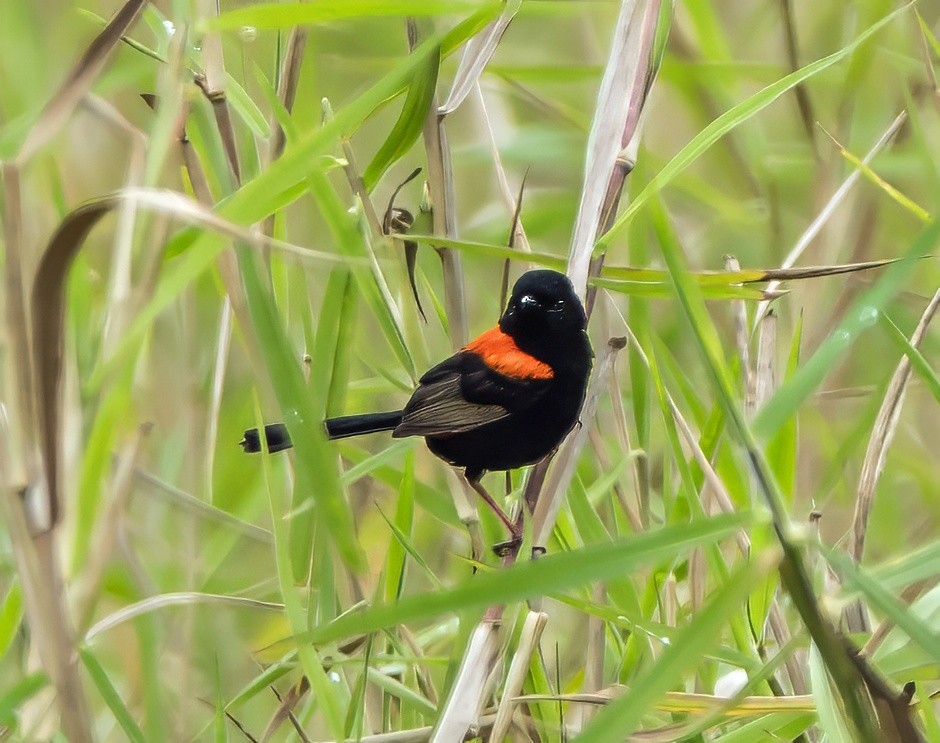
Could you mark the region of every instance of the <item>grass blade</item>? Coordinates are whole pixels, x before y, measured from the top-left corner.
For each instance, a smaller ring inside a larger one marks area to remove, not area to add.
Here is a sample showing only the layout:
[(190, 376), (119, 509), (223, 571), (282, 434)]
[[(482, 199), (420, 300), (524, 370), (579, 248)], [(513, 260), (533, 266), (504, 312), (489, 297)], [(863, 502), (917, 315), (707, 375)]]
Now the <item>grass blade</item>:
[(85, 647), (79, 647), (78, 652), (87, 672), (126, 736), (133, 743), (146, 743), (146, 737), (108, 677), (105, 671), (91, 651)]
[[(753, 428), (755, 436), (761, 438), (773, 437), (837, 364), (838, 360), (854, 343), (865, 329), (878, 320), (878, 315), (913, 272), (917, 262), (909, 260), (902, 260), (890, 265), (874, 285), (855, 300), (836, 329), (820, 345), (816, 351), (794, 375), (782, 385), (768, 403), (756, 417)], [(923, 230), (904, 253), (903, 258), (909, 259), (929, 254), (934, 250), (940, 238), (940, 222), (934, 222)]]
[(634, 565), (672, 557), (679, 551), (703, 543), (709, 543), (725, 538), (750, 521), (748, 513), (718, 516), (688, 524), (679, 525), (563, 554), (549, 556), (534, 562), (519, 564), (498, 572), (478, 575), (454, 588), (433, 593), (405, 597), (395, 604), (375, 607), (339, 618), (331, 624), (314, 629), (306, 639), (315, 643), (325, 643), (351, 635), (373, 631), (396, 624), (432, 617), (445, 612), (477, 611), (493, 605), (525, 598), (536, 584), (545, 593), (568, 590), (595, 581), (620, 577)]
[(367, 191), (372, 191), (379, 180), (390, 166), (405, 155), (420, 135), (435, 94), (440, 62), (440, 46), (436, 50), (431, 52), (415, 71), (399, 117), (376, 154), (363, 173), (363, 178)]
[(706, 608), (695, 615), (691, 622), (671, 641), (657, 661), (634, 685), (631, 692), (607, 705), (584, 730), (577, 740), (594, 743), (616, 743), (638, 728), (643, 717), (659, 698), (672, 688), (687, 668), (699, 662), (703, 647), (712, 643), (725, 625), (730, 614), (739, 610), (740, 603), (746, 598), (751, 588), (775, 566), (777, 557), (771, 552), (764, 552), (758, 561), (742, 568), (719, 590)]
[(867, 29), (846, 46), (828, 56), (806, 65), (765, 88), (727, 111), (702, 130), (653, 177), (608, 231), (595, 242), (595, 253), (607, 248), (612, 240), (622, 231), (640, 209), (646, 205), (654, 196), (721, 138), (768, 106), (791, 89), (843, 59), (909, 7), (905, 6), (892, 12)]
[(381, 16), (414, 16), (450, 14), (477, 10), (484, 5), (497, 5), (493, 2), (486, 3), (481, 0), (319, 0), (315, 3), (260, 3), (228, 11), (207, 22), (205, 27), (222, 30), (237, 30), (246, 25), (261, 29), (291, 28), (295, 26), (318, 24), (336, 20)]

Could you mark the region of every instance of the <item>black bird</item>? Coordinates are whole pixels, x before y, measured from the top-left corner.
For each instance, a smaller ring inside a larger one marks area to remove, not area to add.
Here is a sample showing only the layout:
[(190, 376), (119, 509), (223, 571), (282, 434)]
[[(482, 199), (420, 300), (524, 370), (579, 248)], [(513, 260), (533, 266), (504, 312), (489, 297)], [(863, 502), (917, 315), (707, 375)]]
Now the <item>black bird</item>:
[[(552, 270), (531, 270), (520, 277), (514, 286), (510, 300), (497, 325), (424, 374), (403, 410), (338, 417), (324, 421), (331, 440), (391, 429), (393, 437), (424, 436), (429, 449), (440, 458), (463, 470), (468, 482), (510, 530), (513, 544), (521, 539), (521, 524), (513, 523), (479, 482), (485, 471), (513, 469), (538, 462), (554, 450), (577, 422), (594, 357), (586, 331), (587, 315), (567, 276)], [(284, 424), (265, 425), (265, 439), (270, 453), (292, 446)], [(241, 444), (247, 453), (261, 450), (258, 429), (249, 429)]]

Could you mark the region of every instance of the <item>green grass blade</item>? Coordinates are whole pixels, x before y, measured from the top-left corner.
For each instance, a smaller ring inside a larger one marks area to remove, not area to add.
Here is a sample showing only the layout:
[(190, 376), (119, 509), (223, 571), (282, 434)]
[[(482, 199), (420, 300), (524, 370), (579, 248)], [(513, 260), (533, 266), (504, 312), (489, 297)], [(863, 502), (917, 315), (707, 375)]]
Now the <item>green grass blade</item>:
[(348, 352), (350, 320), (355, 313), (355, 292), (351, 290), (353, 282), (348, 267), (338, 266), (333, 269), (327, 282), (324, 297), (318, 313), (319, 320), (311, 353), (312, 362), (309, 384), (313, 389), (327, 390), (326, 413), (327, 417), (339, 414), (342, 408), (348, 374)]
[[(765, 439), (774, 436), (833, 369), (842, 355), (848, 350), (866, 329), (876, 322), (879, 314), (915, 271), (916, 261), (902, 260), (889, 265), (873, 286), (855, 300), (836, 329), (822, 342), (813, 355), (787, 382), (782, 385), (755, 418), (753, 429), (755, 435)], [(940, 222), (934, 222), (923, 230), (903, 254), (906, 259), (931, 254), (940, 239)]]
[(907, 337), (887, 315), (881, 315), (882, 324), (887, 331), (889, 336), (911, 363), (911, 367), (915, 370), (932, 394), (937, 402), (940, 403), (940, 379), (918, 348), (913, 346)]
[(306, 639), (316, 643), (322, 643), (355, 634), (373, 631), (396, 624), (435, 616), (447, 612), (479, 611), (488, 606), (522, 599), (534, 593), (540, 594), (563, 591), (599, 580), (607, 580), (620, 577), (640, 563), (672, 558), (679, 552), (690, 547), (722, 539), (751, 521), (748, 513), (720, 516), (687, 524), (666, 527), (659, 530), (567, 553), (548, 556), (535, 562), (520, 564), (499, 572), (478, 575), (452, 589), (402, 598), (397, 604), (373, 607), (362, 612), (345, 616), (328, 625), (316, 628)]
[(617, 743), (639, 727), (643, 717), (656, 702), (680, 680), (683, 672), (699, 663), (704, 648), (715, 641), (731, 615), (737, 612), (753, 586), (774, 567), (774, 562), (767, 559), (773, 553), (767, 552), (757, 561), (742, 568), (719, 590), (705, 609), (695, 615), (687, 626), (665, 648), (655, 664), (631, 685), (631, 692), (609, 703), (582, 732), (577, 740), (593, 743)]
[(371, 192), (379, 180), (390, 166), (405, 155), (420, 135), (435, 93), (440, 63), (440, 48), (428, 55), (424, 64), (416, 69), (399, 117), (376, 154), (363, 172), (363, 180), (367, 190)]
[(10, 586), (0, 608), (0, 660), (2, 660), (12, 643), (20, 626), (24, 612), (22, 589), (18, 581), (14, 581)]
[(299, 25), (321, 24), (325, 22), (374, 16), (424, 16), (460, 13), (498, 4), (481, 0), (318, 0), (314, 3), (259, 3), (223, 13), (205, 24), (207, 29), (236, 30), (244, 26), (251, 26), (262, 29), (290, 28)]
[(134, 743), (146, 743), (146, 737), (108, 677), (105, 671), (91, 651), (86, 647), (79, 647), (78, 652), (83, 664), (97, 689), (114, 716), (127, 738)]
[[(393, 526), (403, 535), (404, 540), (411, 540), (414, 521), (415, 475), (415, 458), (413, 450), (405, 454), (402, 479), (399, 489)], [(402, 596), (404, 585), (406, 560), (405, 544), (396, 538), (389, 545), (385, 568), (385, 588), (384, 599), (388, 604)]]
[(35, 672), (11, 684), (0, 693), (0, 725), (12, 728), (15, 722), (15, 714), (23, 704), (48, 685), (48, 680), (43, 672)]
[(912, 550), (899, 559), (890, 560), (877, 566), (868, 568), (869, 576), (887, 590), (894, 592), (898, 591), (917, 582), (940, 574), (940, 541), (936, 541), (920, 548)]
[(646, 186), (633, 200), (607, 233), (598, 238), (595, 247), (595, 254), (604, 251), (635, 215), (654, 196), (721, 138), (765, 108), (791, 89), (843, 59), (909, 7), (905, 6), (887, 15), (862, 33), (846, 46), (828, 56), (806, 65), (765, 88), (728, 110), (703, 129), (652, 178)]
[[(295, 500), (291, 511), (300, 513), (292, 521), (292, 540), (290, 545), (295, 579), (305, 580), (308, 575), (314, 516), (323, 519), (343, 558), (354, 570), (364, 566), (364, 558), (355, 536), (352, 514), (341, 485), (335, 456), (322, 425), (325, 408), (324, 390), (309, 389), (304, 382), (299, 363), (299, 354), (294, 353), (272, 299), (262, 286), (254, 256), (249, 250), (240, 249), (239, 256), (250, 312), (274, 389), (296, 452), (296, 467)], [(300, 507), (310, 499), (317, 505), (316, 513)]]
[(350, 257), (365, 258), (369, 263), (368, 267), (354, 263), (350, 266), (358, 288), (382, 329), (385, 339), (411, 378), (416, 378), (415, 366), (405, 338), (402, 318), (398, 307), (394, 301), (384, 275), (367, 241), (367, 237), (357, 229), (354, 216), (347, 211), (324, 173), (315, 168), (310, 174), (308, 180), (311, 191), (320, 207), (340, 252)]
[(795, 740), (815, 722), (816, 716), (811, 714), (780, 712), (767, 715), (743, 725), (732, 732), (715, 738), (715, 743), (753, 743), (757, 741), (780, 741)]
[(227, 100), (242, 119), (249, 127), (256, 137), (267, 139), (270, 134), (269, 124), (261, 111), (247, 92), (237, 80), (230, 74), (226, 72), (225, 79)]
[(864, 570), (860, 568), (844, 553), (835, 550), (823, 549), (822, 553), (827, 561), (841, 578), (845, 586), (856, 590), (862, 595), (871, 608), (888, 618), (908, 636), (935, 663), (940, 663), (940, 632), (922, 621), (907, 606)]
[(852, 743), (852, 736), (845, 721), (846, 712), (838, 695), (833, 688), (833, 682), (815, 644), (811, 644), (809, 654), (809, 667), (811, 684), (817, 704), (817, 711), (819, 726), (825, 734), (826, 740), (832, 743)]

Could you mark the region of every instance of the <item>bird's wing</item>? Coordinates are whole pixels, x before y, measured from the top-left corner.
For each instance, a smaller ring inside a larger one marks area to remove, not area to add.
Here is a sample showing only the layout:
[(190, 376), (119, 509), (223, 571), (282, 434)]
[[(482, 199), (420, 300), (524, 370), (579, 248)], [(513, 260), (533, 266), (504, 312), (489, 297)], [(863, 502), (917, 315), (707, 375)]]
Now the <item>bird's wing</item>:
[(401, 423), (393, 432), (394, 437), (417, 435), (426, 436), (444, 436), (468, 431), (505, 418), (534, 404), (548, 387), (547, 383), (517, 381), (499, 374), (486, 365), (478, 355), (462, 351), (428, 371), (421, 379), (418, 387), (405, 407)]

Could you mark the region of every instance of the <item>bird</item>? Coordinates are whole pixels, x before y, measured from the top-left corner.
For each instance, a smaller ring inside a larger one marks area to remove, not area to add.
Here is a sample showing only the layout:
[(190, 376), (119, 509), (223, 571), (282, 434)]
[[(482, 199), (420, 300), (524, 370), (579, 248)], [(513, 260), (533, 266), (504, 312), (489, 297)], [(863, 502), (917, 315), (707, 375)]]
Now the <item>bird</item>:
[[(587, 331), (587, 317), (582, 303), (567, 276), (551, 269), (536, 269), (520, 275), (496, 326), (486, 331), (451, 356), (430, 369), (419, 379), (416, 389), (402, 410), (333, 417), (323, 422), (330, 440), (390, 430), (393, 438), (423, 436), (431, 453), (463, 471), (464, 478), (509, 530), (510, 538), (501, 548), (522, 543), (522, 521), (511, 519), (480, 483), (485, 472), (511, 470), (539, 462), (555, 450), (579, 420), (594, 357)], [(291, 448), (290, 437), (284, 424), (266, 424), (264, 437), (269, 453)], [(240, 444), (250, 454), (261, 450), (259, 429), (247, 429)]]

